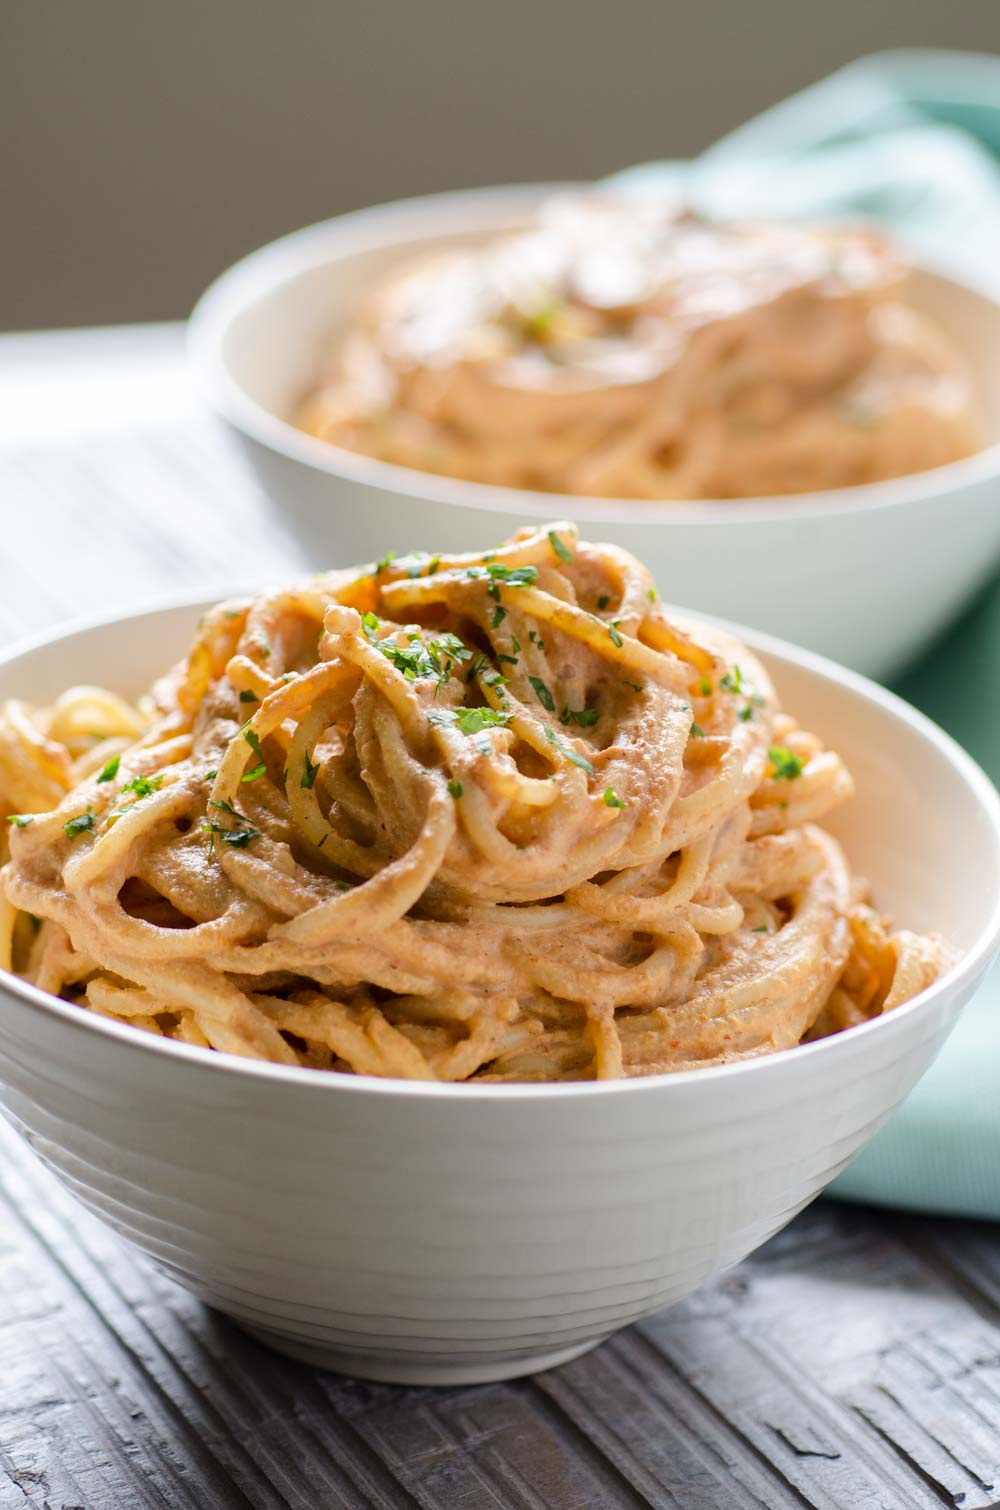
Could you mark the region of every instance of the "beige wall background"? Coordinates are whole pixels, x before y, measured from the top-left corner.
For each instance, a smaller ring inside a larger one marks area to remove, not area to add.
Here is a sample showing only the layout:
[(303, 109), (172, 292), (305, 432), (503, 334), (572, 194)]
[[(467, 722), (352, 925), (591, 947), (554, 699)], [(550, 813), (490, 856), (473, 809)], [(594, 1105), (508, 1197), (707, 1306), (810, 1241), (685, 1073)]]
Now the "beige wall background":
[(183, 316), (202, 287), (232, 259), (275, 235), (326, 215), (403, 195), (491, 182), (598, 175), (649, 156), (690, 154), (771, 102), (864, 52), (906, 44), (1000, 51), (1000, 0), (600, 0), (270, 0), (0, 0), (0, 329)]

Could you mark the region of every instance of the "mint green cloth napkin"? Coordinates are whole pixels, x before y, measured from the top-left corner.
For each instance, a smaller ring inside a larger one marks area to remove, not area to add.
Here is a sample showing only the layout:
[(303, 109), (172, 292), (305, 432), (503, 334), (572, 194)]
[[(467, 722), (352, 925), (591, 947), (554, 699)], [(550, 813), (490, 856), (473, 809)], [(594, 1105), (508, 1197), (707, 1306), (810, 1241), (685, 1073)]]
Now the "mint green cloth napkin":
[[(956, 53), (909, 50), (864, 58), (768, 111), (722, 140), (693, 163), (650, 163), (617, 175), (613, 182), (638, 193), (675, 187), (688, 203), (710, 217), (765, 216), (878, 220), (888, 225), (913, 256), (1000, 289), (1000, 58)], [(835, 1196), (884, 1205), (1000, 1219), (1000, 968), (996, 966), (931, 1070), (889, 1124), (830, 1189)], [(998, 582), (934, 652), (902, 679), (896, 689), (952, 733), (1000, 783), (1000, 697), (1000, 587)]]

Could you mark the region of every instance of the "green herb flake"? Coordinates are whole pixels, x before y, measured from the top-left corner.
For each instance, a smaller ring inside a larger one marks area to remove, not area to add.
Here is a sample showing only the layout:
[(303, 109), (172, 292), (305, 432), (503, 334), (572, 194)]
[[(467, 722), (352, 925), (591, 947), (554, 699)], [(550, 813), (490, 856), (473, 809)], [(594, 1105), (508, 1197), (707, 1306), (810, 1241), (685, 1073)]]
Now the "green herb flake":
[(461, 781), (453, 779), (447, 782), (447, 790), (454, 800), (458, 800), (463, 794), (463, 785)]
[(776, 779), (795, 780), (801, 775), (804, 767), (803, 761), (785, 746), (774, 746), (769, 749), (768, 754)]
[(241, 779), (244, 783), (254, 782), (266, 773), (266, 767), (265, 763), (261, 762), (248, 771), (244, 773)]
[(603, 797), (603, 802), (608, 808), (622, 809), (626, 807), (626, 802), (622, 799), (610, 787), (605, 790)]
[(509, 568), (499, 564), (491, 564), (469, 566), (464, 574), (466, 580), (488, 582), (487, 592), (495, 601), (499, 600), (500, 585), (517, 588), (531, 585), (537, 581), (538, 571), (533, 565)]
[(271, 642), (266, 630), (261, 629), (259, 632), (259, 637), (261, 645), (262, 654), (265, 658), (269, 658), (272, 652)]
[(261, 746), (259, 737), (253, 729), (248, 728), (244, 728), (242, 732), (245, 741), (258, 758), (262, 758)]
[(121, 795), (129, 792), (134, 793), (137, 800), (145, 798), (161, 788), (163, 781), (163, 776), (158, 774), (151, 777), (139, 776), (124, 785), (121, 789)]
[(259, 702), (260, 700), (256, 694), (252, 689), (247, 688), (240, 692), (239, 697), (240, 702), (246, 704)]
[(217, 835), (224, 843), (233, 848), (245, 849), (252, 841), (261, 837), (261, 831), (248, 823), (239, 829), (226, 829), (212, 820), (202, 825), (202, 831), (212, 835)]
[(690, 733), (692, 737), (699, 738), (703, 738), (705, 737), (703, 729), (696, 723), (691, 723)]
[(212, 769), (205, 772), (203, 778), (206, 782), (213, 781), (218, 773), (216, 769)]
[(121, 755), (115, 755), (107, 761), (97, 778), (97, 783), (103, 783), (111, 781), (117, 776), (120, 766)]
[(740, 710), (738, 717), (741, 722), (745, 722), (753, 720), (755, 716), (755, 710), (752, 704), (748, 704)]
[(541, 705), (549, 712), (555, 712), (555, 706), (551, 691), (540, 678), (529, 675), (528, 679), (532, 686)]
[(499, 627), (507, 615), (507, 610), (503, 607), (498, 605), (495, 610), (491, 622), (491, 627), (495, 629)]
[(768, 933), (771, 931), (769, 925), (766, 924), (755, 927), (752, 931), (756, 933)]
[(644, 689), (642, 684), (635, 683), (625, 679), (623, 679), (623, 684), (633, 690), (637, 693), (641, 693)]
[(505, 663), (516, 667), (519, 663), (519, 658), (515, 655), (509, 655), (501, 654), (496, 657), (500, 663)]
[(658, 595), (655, 586), (651, 586), (648, 591), (648, 595), (650, 603), (655, 603)]
[(548, 539), (556, 556), (562, 561), (567, 564), (573, 562), (573, 555), (561, 539), (555, 530), (550, 529), (547, 532)]
[(82, 833), (93, 831), (96, 821), (95, 813), (92, 808), (88, 808), (86, 812), (69, 820), (63, 825), (64, 831), (69, 838), (73, 839)]
[(706, 697), (711, 695), (713, 690), (711, 683), (706, 676), (702, 676), (698, 684), (701, 695)]
[(739, 666), (735, 664), (731, 671), (727, 671), (720, 680), (720, 687), (727, 691), (738, 694), (746, 690), (743, 677)]
[(428, 723), (438, 727), (455, 726), (461, 734), (468, 737), (489, 728), (506, 726), (513, 717), (512, 713), (486, 708), (434, 709), (428, 713)]
[(7, 822), (17, 828), (23, 828), (29, 825), (33, 820), (34, 815), (28, 814), (12, 814), (7, 816)]
[(378, 576), (389, 569), (390, 565), (396, 558), (396, 551), (390, 551), (374, 564), (373, 575)]
[(308, 752), (304, 752), (304, 766), (300, 781), (300, 787), (304, 789), (312, 789), (320, 767), (318, 763), (314, 764), (311, 760)]
[(620, 620), (612, 620), (608, 626), (608, 632), (613, 644), (618, 648), (622, 648), (623, 642), (622, 637), (619, 632), (618, 627)]
[(573, 724), (580, 727), (591, 727), (598, 721), (599, 713), (597, 709), (585, 708), (574, 710), (567, 705), (563, 709), (559, 716), (561, 724), (566, 725)]
[(591, 762), (567, 745), (553, 729), (547, 727), (545, 731), (546, 740), (558, 750), (570, 762), (590, 775), (594, 775), (594, 769)]

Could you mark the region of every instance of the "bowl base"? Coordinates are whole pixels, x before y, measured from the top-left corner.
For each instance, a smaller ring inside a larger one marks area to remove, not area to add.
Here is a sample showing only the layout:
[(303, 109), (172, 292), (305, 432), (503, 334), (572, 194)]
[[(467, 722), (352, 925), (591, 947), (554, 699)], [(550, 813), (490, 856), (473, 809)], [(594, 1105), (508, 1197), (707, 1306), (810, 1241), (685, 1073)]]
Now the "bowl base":
[(241, 1328), (256, 1340), (298, 1361), (358, 1378), (383, 1383), (416, 1386), (456, 1386), (498, 1382), (540, 1372), (571, 1361), (598, 1345), (604, 1339), (599, 1337), (568, 1347), (514, 1358), (500, 1353), (495, 1359), (464, 1362), (459, 1354), (453, 1360), (388, 1353), (356, 1352), (293, 1336), (232, 1317)]

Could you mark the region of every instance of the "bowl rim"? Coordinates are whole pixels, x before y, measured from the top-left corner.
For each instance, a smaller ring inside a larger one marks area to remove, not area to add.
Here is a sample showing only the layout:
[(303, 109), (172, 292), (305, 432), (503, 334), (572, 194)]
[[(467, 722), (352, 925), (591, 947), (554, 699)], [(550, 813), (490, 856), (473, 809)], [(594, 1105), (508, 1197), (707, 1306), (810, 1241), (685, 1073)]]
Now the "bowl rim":
[[(985, 971), (1000, 944), (1000, 887), (988, 917), (971, 948), (936, 981), (892, 1012), (825, 1038), (752, 1059), (620, 1080), (531, 1083), (433, 1082), (336, 1074), (224, 1054), (147, 1034), (64, 1001), (0, 969), (0, 989), (68, 1027), (102, 1036), (126, 1049), (156, 1055), (209, 1072), (244, 1075), (264, 1082), (299, 1086), (304, 1093), (377, 1095), (498, 1103), (514, 1100), (570, 1102), (582, 1097), (652, 1094), (670, 1085), (680, 1087), (766, 1073), (795, 1073), (779, 1067), (848, 1051), (851, 1044), (863, 1044), (870, 1035), (893, 1030), (891, 1025), (927, 1011), (933, 1001), (961, 990), (968, 981)], [(1000, 793), (980, 766), (950, 735), (896, 694), (821, 655), (760, 631), (684, 609), (684, 617), (718, 625), (757, 652), (791, 664), (824, 682), (832, 682), (903, 723), (912, 734), (934, 746), (974, 795), (990, 827), (1000, 870)], [(193, 617), (227, 596), (239, 596), (246, 586), (207, 596), (203, 585), (195, 592), (165, 596), (143, 608), (76, 618), (16, 642), (0, 651), (0, 671), (31, 654), (87, 633), (188, 610)]]
[[(334, 478), (375, 488), (410, 499), (499, 514), (548, 519), (555, 510), (589, 523), (670, 524), (707, 528), (807, 518), (828, 519), (858, 512), (898, 508), (937, 495), (954, 492), (1000, 474), (1000, 439), (965, 458), (898, 478), (807, 493), (722, 500), (637, 500), (542, 492), (439, 476), (353, 452), (309, 435), (250, 396), (230, 369), (224, 350), (231, 326), (248, 310), (318, 268), (362, 252), (412, 243), (415, 251), (429, 238), (424, 223), (437, 215), (442, 221), (437, 234), (496, 229), (497, 220), (530, 208), (549, 195), (588, 186), (575, 181), (478, 187), (405, 198), (353, 211), (295, 230), (247, 254), (219, 275), (200, 296), (187, 322), (186, 349), (197, 386), (213, 410), (242, 434), (278, 456)], [(981, 279), (956, 275), (956, 269), (923, 258), (911, 264), (915, 270), (985, 300), (1000, 311), (1000, 291)]]

